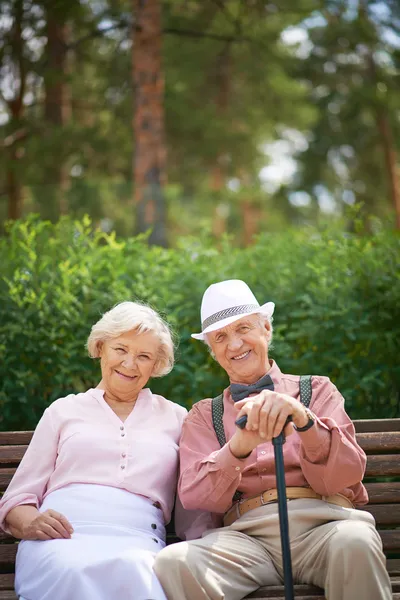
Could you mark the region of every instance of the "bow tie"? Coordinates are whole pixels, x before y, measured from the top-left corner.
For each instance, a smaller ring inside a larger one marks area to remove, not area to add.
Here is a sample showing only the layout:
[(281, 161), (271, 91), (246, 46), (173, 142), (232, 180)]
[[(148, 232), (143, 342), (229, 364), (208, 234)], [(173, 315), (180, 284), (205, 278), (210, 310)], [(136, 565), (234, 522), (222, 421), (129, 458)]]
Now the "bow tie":
[(268, 390), (274, 391), (274, 384), (269, 374), (267, 374), (253, 384), (248, 385), (232, 383), (230, 386), (230, 390), (233, 401), (236, 402), (242, 400), (246, 398), (251, 394), (258, 393), (265, 389), (270, 389)]

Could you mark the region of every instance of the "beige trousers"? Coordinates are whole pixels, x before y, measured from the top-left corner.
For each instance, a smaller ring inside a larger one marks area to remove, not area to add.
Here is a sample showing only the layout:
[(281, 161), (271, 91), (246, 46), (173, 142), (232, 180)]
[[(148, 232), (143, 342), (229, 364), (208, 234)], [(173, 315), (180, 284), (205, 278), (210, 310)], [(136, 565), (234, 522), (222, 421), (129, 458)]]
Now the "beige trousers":
[[(155, 571), (169, 600), (240, 600), (263, 585), (283, 585), (283, 574), (278, 509), (276, 502), (247, 512), (230, 526), (209, 531), (200, 539), (166, 546), (156, 557)], [(375, 528), (375, 521), (370, 513), (341, 507), (313, 499), (288, 500), (288, 510), (294, 583), (311, 583), (324, 589), (327, 600), (392, 600), (392, 594), (380, 537)]]

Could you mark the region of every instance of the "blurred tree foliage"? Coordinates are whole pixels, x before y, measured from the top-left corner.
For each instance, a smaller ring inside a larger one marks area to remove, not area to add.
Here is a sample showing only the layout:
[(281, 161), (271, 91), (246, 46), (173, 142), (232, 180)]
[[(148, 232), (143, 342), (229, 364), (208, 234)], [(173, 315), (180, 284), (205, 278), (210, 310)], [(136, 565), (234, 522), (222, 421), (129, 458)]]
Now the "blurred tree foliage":
[[(225, 230), (241, 231), (238, 240), (246, 243), (255, 231), (271, 231), (291, 223), (315, 223), (320, 215), (321, 197), (327, 195), (336, 210), (355, 200), (363, 200), (366, 212), (390, 218), (397, 191), (398, 105), (399, 1), (306, 0), (271, 2), (256, 0), (163, 0), (163, 65), (165, 81), (165, 112), (169, 185), (166, 192), (170, 241), (180, 234), (197, 233), (206, 227), (218, 234)], [(106, 230), (113, 228), (125, 236), (135, 231), (132, 173), (133, 138), (132, 47), (135, 25), (132, 2), (123, 0), (5, 0), (0, 3), (0, 133), (3, 155), (0, 164), (0, 222), (34, 211), (54, 221), (64, 212), (80, 219), (86, 212)], [(301, 166), (289, 187), (264, 187), (259, 177), (260, 169), (274, 159), (274, 149), (265, 153), (274, 141), (285, 139), (289, 130), (304, 138), (300, 149), (290, 146)]]
[(252, 287), (260, 303), (271, 300), (276, 303), (274, 322), (274, 348), (271, 353), (285, 372), (329, 375), (345, 397), (348, 412), (353, 417), (398, 417), (400, 405), (400, 369), (399, 362), (400, 318), (399, 237), (374, 225), (374, 235), (365, 235), (365, 224), (356, 214), (352, 217), (355, 233), (345, 235), (338, 229), (289, 230), (284, 234), (262, 234), (251, 248), (238, 249), (229, 238), (224, 238), (218, 251), (208, 239), (188, 238), (173, 250), (147, 245), (145, 236), (122, 239), (94, 228), (87, 217), (80, 221), (62, 218), (56, 225), (34, 218), (8, 225), (7, 236), (0, 240), (0, 262), (2, 266), (0, 287), (0, 430), (33, 428), (45, 407), (56, 398), (97, 385), (100, 366), (86, 356), (85, 343), (91, 327), (114, 303), (129, 299), (144, 301), (163, 313), (175, 330), (179, 339), (176, 367), (169, 376), (149, 382), (152, 390), (188, 407), (196, 400), (218, 393), (226, 384), (226, 377), (202, 344), (191, 339), (189, 335), (199, 329), (199, 310), (202, 294), (209, 283), (228, 278), (242, 278)]

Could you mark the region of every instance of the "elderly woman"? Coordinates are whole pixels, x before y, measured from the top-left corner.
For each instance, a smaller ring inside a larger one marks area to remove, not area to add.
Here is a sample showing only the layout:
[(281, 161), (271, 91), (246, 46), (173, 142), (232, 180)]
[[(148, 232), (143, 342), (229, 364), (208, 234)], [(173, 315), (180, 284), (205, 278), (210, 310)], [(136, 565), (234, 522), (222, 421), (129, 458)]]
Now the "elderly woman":
[(161, 377), (172, 370), (174, 359), (173, 344), (168, 326), (155, 311), (138, 303), (122, 302), (106, 313), (92, 328), (87, 344), (90, 356), (100, 359), (102, 380), (94, 389), (55, 400), (44, 412), (25, 455), (0, 503), (0, 522), (4, 530), (21, 539), (17, 555), (15, 589), (21, 600), (163, 600), (165, 596), (152, 570), (155, 555), (165, 546), (165, 525), (170, 519), (175, 494), (178, 464), (178, 444), (186, 409), (144, 388), (150, 377)]

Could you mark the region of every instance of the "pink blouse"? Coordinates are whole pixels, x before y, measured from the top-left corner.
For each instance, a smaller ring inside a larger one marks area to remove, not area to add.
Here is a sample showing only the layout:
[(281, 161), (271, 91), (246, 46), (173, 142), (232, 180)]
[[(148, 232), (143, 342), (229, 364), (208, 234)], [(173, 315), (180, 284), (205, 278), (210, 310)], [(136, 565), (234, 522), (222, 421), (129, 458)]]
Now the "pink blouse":
[(5, 529), (4, 519), (10, 510), (18, 505), (32, 504), (39, 508), (48, 494), (71, 483), (86, 483), (113, 486), (147, 497), (161, 505), (166, 523), (170, 520), (176, 489), (178, 465), (178, 447), (182, 425), (187, 413), (186, 409), (146, 389), (140, 392), (134, 409), (123, 423), (103, 398), (104, 390), (90, 388), (87, 392), (69, 396), (57, 400), (47, 408), (38, 424), (28, 448), (14, 476), (0, 502), (0, 526)]

